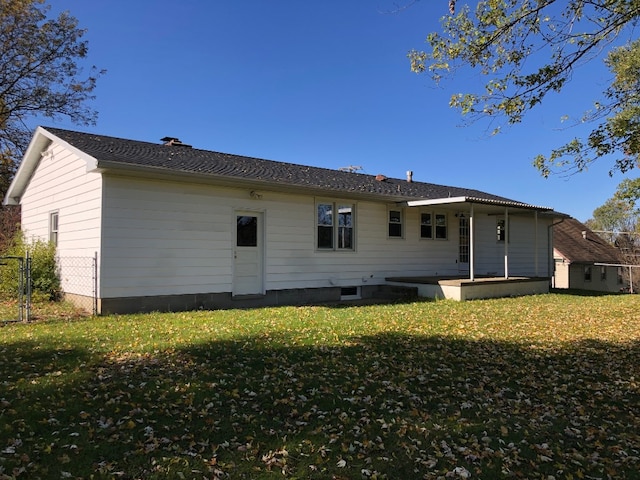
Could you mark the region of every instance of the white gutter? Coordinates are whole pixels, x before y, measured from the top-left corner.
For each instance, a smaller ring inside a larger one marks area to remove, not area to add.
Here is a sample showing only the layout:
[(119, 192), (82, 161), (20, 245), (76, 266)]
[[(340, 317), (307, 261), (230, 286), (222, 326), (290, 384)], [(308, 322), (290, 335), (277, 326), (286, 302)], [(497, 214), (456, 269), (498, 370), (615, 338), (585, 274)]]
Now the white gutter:
[(422, 206), (437, 205), (446, 204), (463, 203), (467, 202), (468, 197), (446, 197), (448, 198), (428, 199), (412, 200), (406, 202), (407, 206), (411, 207)]
[(414, 207), (451, 204), (468, 203), (472, 203), (499, 206), (528, 209), (543, 211), (549, 211), (554, 210), (550, 207), (538, 206), (514, 201), (504, 200), (498, 200), (483, 198), (461, 196), (456, 197), (449, 197), (430, 199), (409, 200), (403, 203), (409, 207)]

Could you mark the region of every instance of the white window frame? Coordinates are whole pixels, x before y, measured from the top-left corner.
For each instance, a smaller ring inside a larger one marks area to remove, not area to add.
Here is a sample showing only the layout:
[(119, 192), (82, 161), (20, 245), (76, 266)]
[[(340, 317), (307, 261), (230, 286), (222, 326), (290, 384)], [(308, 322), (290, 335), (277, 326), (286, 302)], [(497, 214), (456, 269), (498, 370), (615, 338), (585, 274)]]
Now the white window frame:
[[(318, 199), (315, 203), (315, 234), (314, 239), (316, 251), (323, 252), (331, 251), (348, 252), (354, 252), (356, 249), (356, 218), (357, 203), (350, 201), (332, 200)], [(320, 237), (319, 232), (320, 227), (331, 228), (331, 246), (323, 247), (319, 246)], [(321, 224), (319, 216), (319, 208), (322, 204), (330, 207), (331, 215), (331, 224)], [(346, 207), (351, 208), (351, 226), (340, 225), (340, 209)], [(351, 232), (351, 247), (340, 247), (340, 235), (346, 228), (350, 228)], [(334, 212), (339, 212), (337, 218)]]
[[(449, 231), (448, 226), (448, 214), (441, 212), (434, 212), (434, 239), (437, 240), (444, 241), (448, 240), (449, 236), (448, 235)], [(442, 225), (438, 225), (438, 217), (444, 217), (444, 223), (445, 235), (444, 237), (438, 236), (438, 227), (442, 227)]]
[[(448, 214), (444, 212), (422, 210), (420, 213), (420, 240), (431, 240), (444, 241), (448, 240), (449, 236), (448, 235), (449, 231), (448, 226)], [(431, 236), (423, 236), (422, 231), (423, 223), (422, 216), (426, 214), (430, 216)], [(437, 218), (439, 217), (444, 219), (444, 225), (439, 225), (440, 228), (444, 227), (445, 236), (441, 237), (437, 236)]]
[[(434, 222), (434, 216), (433, 212), (429, 211), (420, 211), (420, 238), (427, 240), (433, 240), (434, 238), (435, 227)], [(430, 228), (430, 236), (423, 235), (423, 226)], [(423, 221), (423, 215), (429, 215), (429, 223), (425, 224)]]
[(511, 221), (506, 219), (504, 216), (500, 217), (500, 216), (496, 218), (496, 243), (504, 243), (506, 238), (510, 244), (510, 240), (511, 236), (510, 227)]
[(49, 242), (56, 246), (58, 245), (59, 233), (59, 211), (54, 211), (49, 213)]
[[(403, 239), (405, 234), (405, 220), (404, 209), (400, 207), (388, 207), (387, 212), (387, 234), (388, 238), (393, 239)], [(400, 235), (391, 235), (391, 225), (398, 225), (400, 228)], [(399, 213), (399, 221), (392, 221), (391, 215), (393, 211)]]

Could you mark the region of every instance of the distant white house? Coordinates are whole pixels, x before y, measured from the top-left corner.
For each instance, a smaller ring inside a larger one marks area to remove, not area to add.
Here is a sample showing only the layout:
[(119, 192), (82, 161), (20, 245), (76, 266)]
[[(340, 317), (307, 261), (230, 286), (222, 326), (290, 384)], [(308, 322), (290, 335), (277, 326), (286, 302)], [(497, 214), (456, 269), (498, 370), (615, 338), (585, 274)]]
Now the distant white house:
[[(22, 227), (28, 237), (55, 240), (59, 257), (96, 257), (98, 266), (95, 286), (73, 286), (71, 271), (61, 271), (66, 297), (79, 300), (96, 295), (99, 313), (289, 304), (375, 297), (401, 285), (416, 287), (419, 294), (468, 298), (546, 292), (553, 269), (550, 227), (556, 214), (547, 207), (536, 206), (475, 190), (413, 181), (410, 171), (404, 180), (285, 163), (195, 149), (169, 137), (156, 144), (51, 128), (38, 127), (4, 201), (22, 206)], [(450, 294), (435, 279), (464, 278), (466, 284), (480, 285), (485, 275), (495, 280), (473, 295)]]
[(618, 292), (625, 287), (623, 279), (623, 271), (621, 265), (623, 261), (617, 249), (609, 244), (585, 225), (573, 218), (568, 218), (554, 225), (554, 253), (555, 269), (553, 285), (556, 288), (566, 288), (606, 292)]

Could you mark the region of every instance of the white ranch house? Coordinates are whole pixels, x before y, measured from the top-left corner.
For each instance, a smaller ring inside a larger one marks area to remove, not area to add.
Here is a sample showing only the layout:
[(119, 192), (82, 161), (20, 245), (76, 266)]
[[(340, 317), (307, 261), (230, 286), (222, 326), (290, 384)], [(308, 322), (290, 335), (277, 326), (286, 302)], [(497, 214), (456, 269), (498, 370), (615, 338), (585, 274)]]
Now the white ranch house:
[(96, 295), (98, 313), (221, 308), (334, 301), (387, 295), (407, 287), (419, 295), (463, 299), (547, 292), (553, 271), (552, 224), (559, 214), (546, 207), (536, 206), (475, 190), (417, 182), (410, 177), (397, 179), (271, 161), (196, 149), (171, 138), (162, 143), (151, 143), (58, 129), (38, 127), (5, 199), (5, 204), (22, 205), (22, 227), (28, 237), (56, 241), (58, 257), (97, 257), (96, 286), (74, 287), (71, 271), (60, 271), (66, 296), (78, 302)]

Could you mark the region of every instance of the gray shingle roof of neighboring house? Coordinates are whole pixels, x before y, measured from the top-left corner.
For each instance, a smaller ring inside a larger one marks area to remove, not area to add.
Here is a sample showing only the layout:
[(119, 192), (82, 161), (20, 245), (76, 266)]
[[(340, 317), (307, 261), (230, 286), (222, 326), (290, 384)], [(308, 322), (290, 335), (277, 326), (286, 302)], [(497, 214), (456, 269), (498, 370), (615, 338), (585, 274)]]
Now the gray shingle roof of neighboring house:
[(129, 168), (153, 170), (159, 173), (178, 174), (254, 182), (345, 194), (387, 197), (392, 201), (404, 201), (420, 199), (445, 199), (451, 197), (464, 197), (466, 201), (541, 210), (551, 210), (546, 207), (535, 206), (477, 190), (390, 178), (377, 181), (376, 176), (274, 161), (198, 149), (185, 146), (158, 144), (66, 130), (57, 128), (43, 127), (49, 132), (70, 145), (98, 160), (98, 168)]
[(558, 251), (563, 257), (573, 263), (591, 264), (596, 263), (609, 263), (613, 264), (622, 263), (617, 249), (609, 244), (586, 226), (577, 220), (572, 218), (566, 218), (561, 222), (553, 226), (553, 241), (554, 249)]

